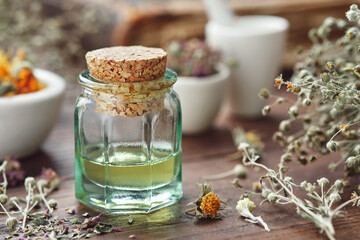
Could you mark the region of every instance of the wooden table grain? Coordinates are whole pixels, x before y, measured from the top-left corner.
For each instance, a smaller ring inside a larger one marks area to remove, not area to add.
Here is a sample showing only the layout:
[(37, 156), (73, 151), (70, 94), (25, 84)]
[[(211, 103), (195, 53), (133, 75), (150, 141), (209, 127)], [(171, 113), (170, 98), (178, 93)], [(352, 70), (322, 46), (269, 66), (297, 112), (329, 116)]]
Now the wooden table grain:
[[(311, 239), (326, 239), (312, 223), (296, 215), (294, 205), (279, 206), (266, 203), (253, 209), (254, 215), (261, 215), (268, 224), (271, 230), (270, 234), (258, 225), (245, 222), (236, 211), (235, 207), (242, 190), (235, 189), (231, 183), (232, 177), (212, 182), (214, 192), (227, 202), (229, 209), (222, 212), (227, 216), (220, 220), (210, 220), (200, 221), (194, 224), (193, 220), (184, 214), (187, 208), (186, 204), (197, 198), (201, 190), (197, 185), (201, 180), (202, 176), (214, 174), (231, 169), (238, 162), (226, 160), (226, 155), (236, 151), (229, 131), (232, 127), (240, 126), (247, 130), (256, 130), (261, 136), (266, 145), (262, 162), (274, 169), (283, 150), (271, 140), (272, 134), (278, 124), (286, 115), (287, 108), (285, 107), (273, 109), (270, 116), (256, 120), (248, 120), (231, 117), (226, 108), (222, 110), (212, 130), (201, 135), (195, 136), (183, 136), (183, 188), (184, 194), (179, 203), (147, 215), (134, 215), (134, 221), (132, 225), (127, 224), (127, 216), (105, 216), (104, 220), (121, 228), (122, 232), (95, 236), (94, 239), (128, 239), (130, 235), (136, 235), (136, 239), (275, 239), (290, 239), (294, 240)], [(59, 205), (54, 214), (61, 217), (66, 216), (65, 208), (72, 207), (76, 209), (76, 216), (81, 220), (84, 212), (96, 213), (82, 205), (75, 199), (74, 180), (74, 154), (73, 113), (76, 97), (80, 92), (80, 87), (68, 88), (63, 104), (59, 118), (53, 130), (41, 149), (37, 153), (21, 160), (28, 176), (35, 176), (39, 174), (42, 167), (52, 167), (62, 178), (60, 189), (51, 194), (51, 198), (58, 200)], [(321, 176), (325, 176), (332, 180), (339, 178), (344, 178), (342, 169), (335, 173), (330, 173), (327, 169), (327, 164), (339, 156), (326, 156), (307, 166), (301, 166), (298, 162), (291, 163), (291, 169), (289, 173), (297, 183), (303, 180), (314, 181)], [(348, 207), (346, 216), (335, 219), (336, 238), (341, 240), (352, 239), (357, 239), (360, 228), (360, 209)], [(264, 173), (250, 169), (247, 178), (239, 181), (246, 189), (251, 189), (252, 184)], [(0, 216), (0, 235), (3, 239), (8, 233), (5, 223), (5, 216)], [(26, 194), (21, 186), (9, 190), (9, 196)], [(353, 186), (358, 182), (359, 178), (353, 178), (351, 182)], [(254, 197), (255, 204), (259, 205), (261, 198)], [(346, 190), (345, 195), (350, 197), (351, 189)]]

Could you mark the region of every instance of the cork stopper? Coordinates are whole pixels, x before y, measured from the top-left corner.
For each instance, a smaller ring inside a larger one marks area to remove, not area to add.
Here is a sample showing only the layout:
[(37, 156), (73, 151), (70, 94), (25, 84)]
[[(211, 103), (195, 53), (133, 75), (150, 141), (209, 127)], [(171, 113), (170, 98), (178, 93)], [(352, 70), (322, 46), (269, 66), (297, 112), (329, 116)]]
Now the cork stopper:
[(85, 56), (89, 72), (96, 78), (106, 82), (133, 82), (154, 80), (163, 76), (165, 72), (167, 59), (167, 53), (160, 48), (152, 48), (140, 46), (118, 46), (114, 47), (104, 48), (88, 52)]

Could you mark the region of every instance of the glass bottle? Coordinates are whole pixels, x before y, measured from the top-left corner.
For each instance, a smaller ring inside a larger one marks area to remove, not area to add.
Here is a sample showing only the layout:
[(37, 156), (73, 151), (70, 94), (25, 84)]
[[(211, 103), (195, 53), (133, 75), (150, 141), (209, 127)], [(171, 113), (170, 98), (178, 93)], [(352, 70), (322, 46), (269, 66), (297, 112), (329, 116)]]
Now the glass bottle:
[(177, 75), (173, 71), (166, 69), (164, 76), (154, 80), (134, 82), (107, 82), (94, 78), (87, 70), (81, 73), (78, 79), (83, 88), (82, 92), (77, 101), (75, 111), (75, 166), (76, 198), (84, 204), (112, 213), (147, 213), (175, 203), (182, 197), (181, 167), (181, 109), (177, 95), (172, 89), (172, 85), (177, 81)]

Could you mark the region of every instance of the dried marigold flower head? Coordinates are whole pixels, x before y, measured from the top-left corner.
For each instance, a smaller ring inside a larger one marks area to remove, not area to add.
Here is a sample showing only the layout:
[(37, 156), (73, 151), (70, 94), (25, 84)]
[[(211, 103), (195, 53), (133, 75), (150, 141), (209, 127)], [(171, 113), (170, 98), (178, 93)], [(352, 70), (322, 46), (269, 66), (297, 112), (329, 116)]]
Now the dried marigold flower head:
[(226, 202), (221, 201), (219, 197), (212, 192), (211, 187), (208, 183), (204, 181), (204, 182), (198, 185), (201, 187), (201, 195), (194, 201), (189, 203), (189, 205), (192, 204), (196, 206), (194, 207), (186, 210), (186, 214), (193, 216), (195, 220), (202, 219), (210, 218), (213, 219), (219, 219), (224, 216), (220, 211), (225, 209)]
[(200, 208), (205, 215), (207, 216), (216, 217), (218, 210), (219, 212), (220, 206), (220, 201), (218, 197), (212, 192), (207, 193), (202, 199), (201, 203)]

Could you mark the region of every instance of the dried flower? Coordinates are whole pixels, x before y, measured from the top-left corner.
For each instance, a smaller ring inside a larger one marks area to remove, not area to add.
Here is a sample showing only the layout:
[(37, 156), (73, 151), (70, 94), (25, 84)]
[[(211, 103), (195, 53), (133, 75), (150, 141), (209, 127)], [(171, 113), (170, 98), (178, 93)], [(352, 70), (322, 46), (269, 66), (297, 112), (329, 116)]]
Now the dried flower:
[(249, 198), (245, 198), (243, 199), (238, 201), (237, 204), (236, 209), (241, 215), (241, 212), (245, 209), (250, 210), (248, 211), (252, 212), (252, 210), (256, 207), (254, 203), (255, 202), (252, 202)]
[(268, 105), (267, 105), (263, 107), (262, 111), (262, 115), (265, 116), (269, 114), (271, 109), (272, 108)]
[(293, 117), (296, 118), (298, 115), (299, 111), (297, 106), (291, 106), (288, 111), (288, 114)]
[(100, 212), (100, 214), (94, 217), (89, 218), (85, 219), (81, 225), (81, 229), (84, 229), (93, 227), (99, 223), (100, 222), (102, 218), (102, 214)]
[(259, 182), (255, 182), (252, 184), (252, 188), (254, 192), (262, 192), (262, 188), (260, 183)]
[(225, 209), (225, 207), (223, 207), (221, 203), (226, 204), (220, 200), (220, 198), (211, 191), (211, 186), (205, 182), (203, 182), (203, 183), (198, 186), (200, 186), (202, 190), (201, 194), (198, 199), (193, 202), (189, 203), (188, 205), (192, 204), (196, 205), (196, 207), (186, 210), (186, 214), (192, 215), (196, 219), (206, 219), (204, 218), (218, 219), (222, 217), (223, 215), (219, 211)]
[(360, 19), (360, 16), (358, 6), (356, 4), (352, 4), (349, 11), (346, 12), (346, 17), (347, 17), (349, 21), (356, 21)]
[(284, 120), (280, 123), (279, 128), (279, 130), (284, 133), (287, 133), (290, 129), (290, 120)]
[(270, 97), (270, 93), (268, 89), (264, 88), (262, 88), (259, 93), (259, 97), (264, 100), (268, 99)]
[(208, 217), (215, 218), (220, 207), (220, 201), (218, 197), (211, 192), (209, 192), (209, 193), (202, 197), (200, 208), (203, 214)]
[(360, 155), (356, 156), (351, 156), (347, 158), (345, 164), (346, 162), (347, 167), (351, 168), (353, 167), (357, 167), (359, 164), (360, 159)]
[(329, 183), (329, 179), (328, 179), (324, 177), (323, 177), (318, 180), (317, 181), (320, 186), (323, 185), (323, 186), (327, 186)]
[(8, 200), (8, 199), (7, 195), (3, 194), (0, 194), (0, 203), (2, 204), (6, 204)]
[(256, 207), (254, 203), (248, 198), (243, 198), (245, 199), (241, 199), (237, 202), (236, 209), (242, 217), (244, 217), (246, 221), (253, 223), (258, 223), (262, 225), (265, 229), (266, 231), (270, 232), (270, 230), (267, 225), (262, 219), (260, 216), (256, 217), (251, 214), (252, 210)]
[(52, 208), (56, 208), (58, 203), (57, 202), (56, 200), (52, 199), (51, 198), (48, 202), (49, 206)]
[(338, 148), (338, 144), (334, 141), (330, 141), (326, 144), (326, 148), (331, 152), (336, 152), (337, 148)]
[(65, 208), (66, 213), (71, 214), (71, 215), (75, 214), (75, 209), (73, 208)]
[(334, 202), (339, 202), (341, 200), (341, 196), (338, 194), (340, 193), (334, 192), (330, 194), (329, 199)]
[(10, 233), (14, 232), (16, 229), (16, 227), (18, 223), (17, 219), (13, 217), (9, 217), (6, 221), (6, 225), (9, 229)]
[(9, 52), (7, 54), (0, 49), (0, 86), (0, 97), (9, 97), (21, 94), (29, 93), (39, 91), (45, 88), (45, 85), (36, 79), (31, 70), (32, 66), (28, 61), (24, 59), (25, 55), (23, 51), (19, 51), (11, 60)]
[(305, 98), (302, 102), (303, 106), (307, 107), (311, 105), (311, 100), (309, 98)]
[(34, 188), (35, 186), (35, 179), (32, 177), (27, 177), (25, 180), (24, 185), (26, 190), (31, 189), (29, 188)]

